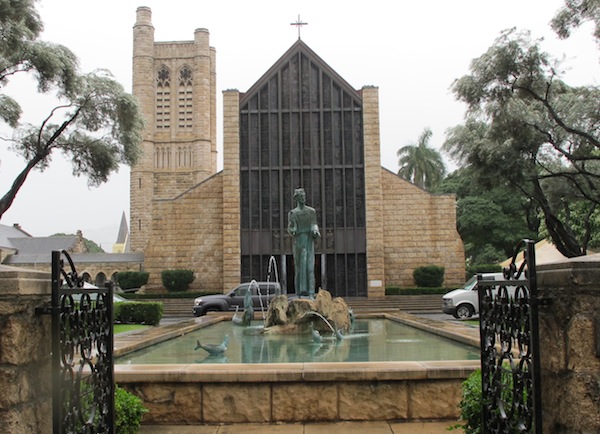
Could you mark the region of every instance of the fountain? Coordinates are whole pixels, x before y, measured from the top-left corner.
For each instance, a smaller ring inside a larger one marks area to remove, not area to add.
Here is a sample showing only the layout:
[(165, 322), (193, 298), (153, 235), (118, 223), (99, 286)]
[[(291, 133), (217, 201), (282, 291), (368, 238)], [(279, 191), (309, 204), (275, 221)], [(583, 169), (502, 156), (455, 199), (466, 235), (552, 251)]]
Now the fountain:
[[(325, 290), (314, 291), (314, 271), (308, 258), (314, 256), (314, 240), (320, 233), (312, 219), (312, 208), (305, 206), (303, 190), (297, 189), (294, 196), (298, 205), (290, 214), (289, 232), (294, 238), (295, 289), (297, 299), (279, 295), (273, 300), (258, 326), (242, 320), (250, 316), (250, 306), (245, 303), (244, 314), (233, 322), (244, 327), (220, 328), (203, 335), (215, 339), (215, 352), (205, 359), (186, 361), (160, 360), (135, 364), (123, 357), (115, 367), (115, 378), (119, 384), (143, 399), (150, 411), (145, 417), (145, 423), (167, 424), (175, 422), (182, 424), (303, 422), (315, 421), (456, 419), (462, 383), (479, 365), (478, 334), (475, 328), (473, 337), (467, 333), (455, 334), (454, 338), (472, 347), (472, 356), (446, 356), (440, 361), (427, 354), (419, 358), (406, 358), (410, 346), (432, 351), (440, 347), (438, 341), (421, 341), (422, 337), (414, 338), (410, 331), (416, 327), (426, 329), (433, 338), (452, 335), (403, 313), (370, 315), (389, 322), (393, 326), (359, 323), (353, 333), (354, 314), (342, 298), (334, 298)], [(179, 337), (166, 342), (168, 354), (192, 355), (197, 332), (229, 324), (227, 316), (222, 314), (205, 317), (165, 332), (164, 339)], [(139, 348), (154, 346), (158, 340), (152, 335), (143, 343), (140, 333), (139, 342), (115, 349), (115, 357)], [(401, 324), (410, 327), (398, 329), (392, 337), (383, 335), (383, 341), (372, 340), (370, 327), (394, 329)], [(367, 359), (352, 359), (345, 351), (365, 344)], [(259, 360), (228, 362), (237, 353), (244, 359), (258, 352)], [(303, 352), (312, 357), (307, 361), (292, 358)], [(386, 358), (370, 358), (376, 351), (383, 351)], [(269, 262), (269, 275), (276, 265), (273, 257)], [(270, 359), (270, 355), (285, 355), (284, 359)], [(231, 332), (232, 341), (222, 338)], [(175, 341), (187, 338), (176, 348)], [(430, 399), (443, 394), (444, 399)]]

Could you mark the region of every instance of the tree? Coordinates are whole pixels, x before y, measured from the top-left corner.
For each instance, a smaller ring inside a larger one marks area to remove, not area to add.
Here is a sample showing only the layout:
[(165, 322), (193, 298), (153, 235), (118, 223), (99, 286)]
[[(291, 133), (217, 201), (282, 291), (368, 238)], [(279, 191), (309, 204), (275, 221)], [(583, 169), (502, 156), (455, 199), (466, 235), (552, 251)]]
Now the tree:
[[(83, 237), (83, 241), (86, 247), (87, 251), (87, 253), (105, 253), (101, 246), (100, 246), (92, 240)], [(50, 236), (52, 237), (71, 236), (76, 234), (56, 233), (52, 235)]]
[(479, 177), (476, 171), (469, 167), (459, 169), (451, 173), (443, 180), (435, 191), (437, 193), (454, 193), (457, 198), (457, 229), (464, 243), (465, 256), (469, 265), (497, 263), (513, 254), (515, 245), (523, 238), (537, 239), (540, 223), (538, 216), (539, 209), (531, 199), (525, 197), (509, 183), (497, 183), (493, 186), (486, 180)]
[(570, 87), (560, 79), (558, 63), (540, 49), (538, 41), (532, 41), (528, 32), (517, 32), (513, 29), (504, 32), (484, 54), (472, 62), (470, 73), (453, 83), (453, 90), (458, 99), (468, 104), (465, 124), (450, 129), (443, 148), (459, 161), (472, 167), (479, 175), (491, 182), (509, 182), (525, 196), (534, 199), (543, 213), (545, 226), (557, 249), (565, 256), (571, 257), (583, 254), (582, 241), (578, 240), (570, 226), (560, 216), (548, 197), (547, 185), (549, 180), (554, 179), (567, 184), (577, 198), (594, 203), (600, 204), (600, 145), (596, 127), (600, 121), (598, 106), (600, 91), (593, 87)]
[(600, 41), (600, 0), (565, 0), (565, 6), (559, 10), (551, 22), (551, 26), (560, 38), (566, 39), (570, 36), (573, 29), (577, 29), (584, 23), (588, 21), (592, 21), (594, 25), (594, 37)]
[(7, 192), (0, 200), (0, 218), (12, 204), (18, 192), (33, 168), (43, 170), (48, 166), (55, 151), (61, 152), (71, 160), (74, 176), (86, 175), (90, 185), (96, 186), (108, 179), (110, 173), (117, 170), (119, 163), (134, 164), (140, 155), (141, 132), (143, 128), (143, 121), (137, 103), (106, 70), (87, 74), (79, 74), (77, 57), (67, 47), (38, 40), (43, 25), (34, 7), (34, 0), (0, 0), (0, 92), (15, 74), (27, 73), (37, 81), (38, 91), (55, 95), (59, 102), (39, 125), (20, 124), (22, 110), (17, 101), (4, 93), (0, 93), (0, 122), (5, 122), (12, 130), (11, 147), (26, 160), (26, 165)]
[(420, 187), (429, 190), (433, 189), (443, 178), (446, 172), (442, 157), (438, 151), (428, 146), (432, 133), (429, 128), (425, 128), (418, 140), (417, 144), (410, 144), (402, 147), (397, 152), (399, 168), (398, 175)]

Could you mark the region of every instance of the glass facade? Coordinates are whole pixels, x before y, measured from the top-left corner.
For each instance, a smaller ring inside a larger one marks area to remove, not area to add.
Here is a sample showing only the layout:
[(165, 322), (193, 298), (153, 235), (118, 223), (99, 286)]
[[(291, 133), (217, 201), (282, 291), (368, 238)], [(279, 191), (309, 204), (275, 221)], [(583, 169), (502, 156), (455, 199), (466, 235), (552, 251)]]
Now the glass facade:
[(328, 290), (335, 296), (366, 296), (365, 190), (362, 100), (360, 94), (348, 85), (302, 42), (298, 41), (254, 87), (240, 100), (240, 156), (242, 281), (265, 280), (270, 256), (274, 256), (278, 266), (278, 276), (289, 293), (293, 292), (293, 277), (292, 240), (287, 231), (287, 212), (293, 208), (293, 190), (301, 187), (305, 189), (308, 205), (315, 208), (322, 236), (315, 247), (315, 265), (317, 286)]

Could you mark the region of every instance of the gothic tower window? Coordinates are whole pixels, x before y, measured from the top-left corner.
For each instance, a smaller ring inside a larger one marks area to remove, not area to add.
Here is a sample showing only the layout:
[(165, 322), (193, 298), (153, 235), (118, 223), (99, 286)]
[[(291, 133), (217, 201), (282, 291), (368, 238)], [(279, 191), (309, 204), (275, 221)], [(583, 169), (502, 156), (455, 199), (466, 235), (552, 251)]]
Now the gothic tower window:
[(155, 168), (170, 168), (170, 149), (165, 146), (159, 146), (155, 148), (154, 157)]
[(170, 73), (166, 66), (162, 66), (158, 71), (157, 75), (156, 92), (156, 129), (159, 130), (168, 129), (170, 126), (171, 108), (171, 104), (170, 100), (171, 96), (170, 85)]
[(192, 146), (179, 146), (177, 150), (177, 163), (178, 167), (192, 167)]
[(178, 124), (180, 129), (191, 129), (193, 125), (192, 96), (192, 71), (187, 65), (181, 68), (179, 75), (178, 102)]

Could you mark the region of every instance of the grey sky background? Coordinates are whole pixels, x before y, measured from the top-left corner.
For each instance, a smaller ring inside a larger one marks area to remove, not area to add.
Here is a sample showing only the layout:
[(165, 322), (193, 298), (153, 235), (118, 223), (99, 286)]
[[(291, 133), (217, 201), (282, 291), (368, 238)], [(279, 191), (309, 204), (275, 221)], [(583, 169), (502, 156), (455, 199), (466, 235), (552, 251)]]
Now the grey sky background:
[[(45, 25), (43, 39), (66, 45), (79, 57), (83, 73), (100, 68), (109, 69), (126, 90), (131, 91), (132, 30), (139, 5), (151, 7), (156, 41), (193, 40), (195, 28), (207, 28), (210, 33), (210, 45), (216, 48), (217, 82), (218, 150), (222, 150), (222, 91), (228, 89), (248, 90), (298, 38), (297, 28), (289, 25), (299, 17), (308, 24), (301, 29), (301, 39), (356, 89), (372, 84), (380, 89), (381, 165), (394, 172), (398, 170), (396, 152), (401, 146), (416, 142), (424, 128), (430, 127), (433, 133), (431, 145), (438, 148), (443, 144), (446, 129), (463, 122), (464, 106), (456, 101), (450, 91), (453, 81), (468, 72), (471, 60), (483, 54), (504, 29), (513, 27), (530, 30), (534, 38), (544, 38), (543, 48), (563, 61), (566, 82), (573, 85), (596, 85), (600, 52), (591, 38), (591, 26), (585, 26), (566, 41), (559, 41), (549, 27), (549, 21), (563, 4), (563, 0), (436, 0), (417, 2), (378, 0), (365, 1), (313, 0), (291, 1), (272, 0), (207, 2), (176, 0), (106, 0), (99, 2), (76, 0), (41, 0), (37, 5)], [(78, 230), (108, 251), (112, 250), (122, 213), (129, 217), (129, 167), (124, 167), (105, 184), (89, 190), (86, 178), (73, 177), (70, 165), (56, 154), (51, 165), (45, 172), (30, 175), (11, 208), (0, 222), (6, 225), (18, 223), (33, 236), (46, 236), (59, 232), (74, 233)], [(19, 76), (5, 89), (23, 105), (26, 121), (35, 123), (46, 117), (56, 102), (51, 98), (39, 96), (28, 79)], [(0, 194), (4, 194), (25, 163), (11, 152), (6, 141), (0, 141)], [(456, 166), (447, 158), (449, 171)], [(0, 134), (6, 138), (6, 128), (0, 128)]]

